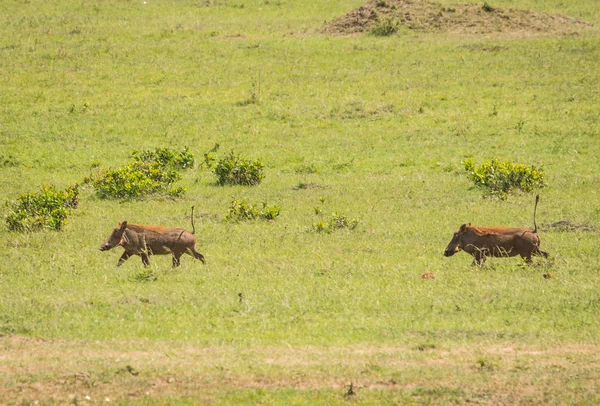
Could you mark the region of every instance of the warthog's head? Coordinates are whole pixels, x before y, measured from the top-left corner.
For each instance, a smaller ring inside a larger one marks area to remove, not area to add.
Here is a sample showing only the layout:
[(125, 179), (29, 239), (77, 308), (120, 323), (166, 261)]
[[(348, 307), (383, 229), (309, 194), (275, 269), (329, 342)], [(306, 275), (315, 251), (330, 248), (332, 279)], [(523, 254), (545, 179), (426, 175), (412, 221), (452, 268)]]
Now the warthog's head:
[(443, 255), (448, 257), (453, 255), (463, 249), (463, 239), (466, 235), (468, 231), (466, 227), (471, 225), (469, 222), (468, 224), (464, 224), (460, 227), (458, 231), (455, 232), (452, 239), (446, 248)]
[(123, 221), (118, 227), (114, 228), (111, 234), (105, 242), (101, 246), (99, 249), (101, 251), (106, 251), (120, 245), (122, 240), (123, 234), (127, 226), (127, 222)]

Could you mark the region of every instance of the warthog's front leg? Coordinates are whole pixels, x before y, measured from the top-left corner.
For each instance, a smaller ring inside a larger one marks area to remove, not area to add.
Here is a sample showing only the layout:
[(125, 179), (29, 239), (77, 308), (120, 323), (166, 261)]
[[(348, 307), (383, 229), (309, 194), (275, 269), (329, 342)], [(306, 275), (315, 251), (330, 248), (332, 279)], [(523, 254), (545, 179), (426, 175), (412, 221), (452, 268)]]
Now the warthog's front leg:
[(132, 254), (131, 254), (126, 251), (124, 251), (117, 264), (117, 267), (121, 266)]
[(474, 258), (472, 265), (482, 266), (484, 263), (486, 259), (487, 253), (487, 249), (483, 248), (485, 249), (480, 249), (476, 251), (472, 254)]

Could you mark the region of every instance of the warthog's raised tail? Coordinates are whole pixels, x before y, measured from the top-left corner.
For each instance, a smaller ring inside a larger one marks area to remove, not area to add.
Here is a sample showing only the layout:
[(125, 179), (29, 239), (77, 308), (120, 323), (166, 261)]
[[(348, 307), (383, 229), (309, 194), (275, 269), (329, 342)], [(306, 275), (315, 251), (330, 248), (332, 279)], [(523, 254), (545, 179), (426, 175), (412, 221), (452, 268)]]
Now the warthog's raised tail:
[(537, 233), (536, 215), (537, 207), (539, 200), (539, 194), (537, 195), (536, 196), (534, 208), (534, 214), (533, 218), (534, 228), (533, 232), (536, 233)]
[(196, 206), (191, 206), (191, 218), (192, 230), (192, 234), (195, 234), (194, 217), (194, 207)]

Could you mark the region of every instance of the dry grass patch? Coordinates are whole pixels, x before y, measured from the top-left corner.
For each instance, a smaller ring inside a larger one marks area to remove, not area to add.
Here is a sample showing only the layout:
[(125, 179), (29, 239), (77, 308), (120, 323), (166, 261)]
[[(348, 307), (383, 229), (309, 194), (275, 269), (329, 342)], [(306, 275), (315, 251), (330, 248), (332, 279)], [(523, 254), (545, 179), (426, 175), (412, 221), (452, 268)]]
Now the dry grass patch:
[(351, 381), (359, 401), (383, 395), (416, 400), (457, 400), (461, 402), (474, 401), (481, 404), (493, 404), (597, 399), (600, 392), (600, 351), (593, 345), (534, 348), (526, 347), (521, 348), (482, 344), (445, 349), (433, 347), (424, 352), (404, 345), (357, 345), (345, 347), (273, 347), (239, 348), (231, 346), (197, 346), (184, 343), (50, 341), (14, 336), (0, 338), (0, 386), (8, 403), (43, 401), (61, 403), (98, 403), (107, 400), (152, 400), (178, 398), (206, 402), (218, 400), (232, 391), (314, 391), (338, 394), (341, 400)]

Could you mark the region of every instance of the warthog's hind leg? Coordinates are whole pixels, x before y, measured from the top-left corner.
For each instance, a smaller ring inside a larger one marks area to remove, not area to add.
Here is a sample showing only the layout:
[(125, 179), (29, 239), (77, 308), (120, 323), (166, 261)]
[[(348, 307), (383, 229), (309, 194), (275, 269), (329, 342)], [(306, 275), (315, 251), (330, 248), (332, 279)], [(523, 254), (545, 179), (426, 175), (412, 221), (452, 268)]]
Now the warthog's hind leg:
[(205, 264), (206, 262), (204, 256), (200, 253), (196, 251), (194, 247), (190, 248), (186, 251), (189, 255), (190, 255), (199, 260), (203, 263)]
[(180, 258), (182, 254), (183, 253), (179, 253), (173, 252), (172, 261), (172, 266), (173, 268), (179, 266), (180, 264)]

